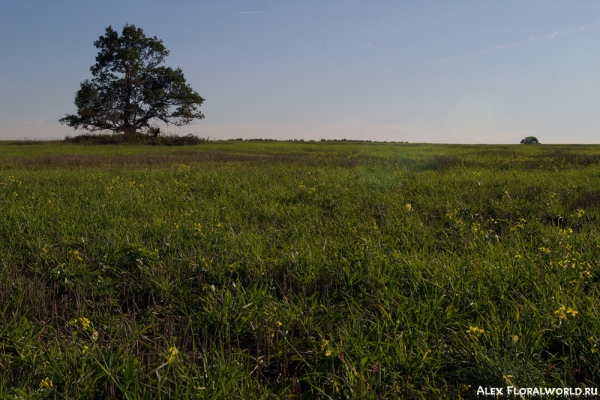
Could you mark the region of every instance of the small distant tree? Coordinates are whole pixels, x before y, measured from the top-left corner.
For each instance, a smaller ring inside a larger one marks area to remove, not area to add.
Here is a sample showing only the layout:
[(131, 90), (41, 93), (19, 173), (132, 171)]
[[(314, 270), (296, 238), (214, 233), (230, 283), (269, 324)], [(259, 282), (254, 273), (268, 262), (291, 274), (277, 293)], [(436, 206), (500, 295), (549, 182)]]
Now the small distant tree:
[(539, 144), (539, 142), (537, 138), (532, 136), (528, 136), (521, 140), (520, 144)]
[(168, 125), (183, 126), (195, 119), (201, 119), (205, 117), (198, 109), (205, 100), (187, 84), (182, 70), (159, 66), (170, 53), (157, 37), (147, 38), (142, 29), (128, 24), (123, 28), (121, 36), (109, 26), (104, 34), (93, 45), (100, 50), (96, 58), (96, 64), (90, 68), (94, 78), (83, 82), (80, 89), (76, 94), (75, 102), (78, 114), (68, 115), (58, 121), (75, 129), (82, 128), (91, 131), (109, 130), (116, 133), (123, 133), (126, 137), (136, 136), (145, 133), (155, 136), (161, 131), (152, 122), (158, 120)]

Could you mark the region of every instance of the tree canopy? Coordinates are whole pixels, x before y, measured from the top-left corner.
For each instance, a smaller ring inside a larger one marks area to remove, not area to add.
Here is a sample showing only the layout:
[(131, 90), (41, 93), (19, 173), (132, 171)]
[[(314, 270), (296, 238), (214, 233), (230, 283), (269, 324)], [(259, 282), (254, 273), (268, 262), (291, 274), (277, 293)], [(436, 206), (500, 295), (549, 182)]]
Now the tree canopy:
[(539, 144), (539, 142), (537, 138), (533, 136), (528, 136), (521, 140), (520, 144)]
[(95, 64), (90, 69), (94, 78), (83, 82), (75, 97), (78, 114), (68, 115), (58, 121), (75, 129), (82, 128), (92, 132), (106, 130), (133, 136), (143, 133), (159, 132), (153, 121), (161, 121), (167, 125), (182, 126), (188, 124), (195, 119), (201, 119), (205, 117), (198, 109), (205, 100), (187, 84), (182, 69), (159, 66), (170, 53), (157, 37), (147, 38), (141, 28), (128, 24), (123, 28), (121, 36), (109, 25), (104, 35), (94, 42), (94, 46), (99, 49)]

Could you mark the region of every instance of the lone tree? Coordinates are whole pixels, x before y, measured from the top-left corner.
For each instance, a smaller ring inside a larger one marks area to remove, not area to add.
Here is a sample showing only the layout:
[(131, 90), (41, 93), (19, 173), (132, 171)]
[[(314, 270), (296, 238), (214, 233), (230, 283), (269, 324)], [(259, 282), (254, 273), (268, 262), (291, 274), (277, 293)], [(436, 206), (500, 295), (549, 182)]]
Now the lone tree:
[(75, 103), (77, 110), (77, 115), (68, 115), (58, 121), (75, 129), (82, 128), (92, 131), (110, 130), (116, 133), (122, 133), (127, 137), (132, 137), (146, 133), (158, 134), (159, 128), (151, 125), (152, 121), (159, 120), (168, 125), (182, 126), (188, 124), (194, 119), (201, 119), (205, 116), (197, 109), (205, 100), (187, 84), (182, 70), (159, 66), (170, 53), (157, 37), (147, 38), (141, 28), (126, 24), (121, 36), (109, 26), (104, 34), (93, 45), (100, 50), (96, 58), (96, 64), (90, 68), (94, 78), (83, 82), (76, 94)]
[(539, 144), (539, 142), (537, 138), (532, 136), (528, 136), (521, 140), (520, 144)]

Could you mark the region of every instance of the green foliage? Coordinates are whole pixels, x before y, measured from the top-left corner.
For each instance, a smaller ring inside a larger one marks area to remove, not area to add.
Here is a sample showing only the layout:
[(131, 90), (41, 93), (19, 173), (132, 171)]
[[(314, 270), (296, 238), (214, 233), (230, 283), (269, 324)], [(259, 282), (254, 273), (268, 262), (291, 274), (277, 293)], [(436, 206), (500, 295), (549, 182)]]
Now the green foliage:
[(158, 134), (154, 136), (148, 135), (140, 135), (133, 137), (127, 137), (121, 134), (82, 134), (73, 137), (67, 136), (63, 141), (70, 143), (89, 145), (100, 145), (115, 144), (120, 145), (127, 144), (129, 145), (134, 144), (136, 145), (143, 144), (155, 146), (177, 146), (196, 145), (206, 142), (208, 139), (189, 134), (185, 136)]
[(529, 136), (521, 140), (520, 144), (539, 144), (539, 142), (537, 138), (532, 136)]
[(200, 119), (205, 117), (198, 109), (205, 100), (186, 83), (182, 70), (159, 66), (170, 53), (157, 37), (147, 38), (142, 29), (131, 25), (125, 25), (121, 36), (109, 26), (106, 31), (93, 45), (100, 50), (96, 58), (96, 64), (90, 68), (94, 78), (83, 82), (76, 96), (77, 114), (68, 115), (58, 121), (76, 129), (81, 128), (91, 131), (100, 131), (107, 130), (117, 133), (123, 133), (127, 136), (135, 136), (144, 129), (155, 137), (158, 132), (151, 122), (158, 119), (168, 125), (183, 126), (195, 119)]
[(183, 150), (142, 146), (80, 146), (72, 144), (0, 145), (0, 313), (0, 398), (288, 398), (474, 398), (478, 386), (559, 387), (598, 387), (600, 304), (598, 257), (600, 246), (600, 146), (460, 146), (331, 142), (278, 142), (224, 141)]

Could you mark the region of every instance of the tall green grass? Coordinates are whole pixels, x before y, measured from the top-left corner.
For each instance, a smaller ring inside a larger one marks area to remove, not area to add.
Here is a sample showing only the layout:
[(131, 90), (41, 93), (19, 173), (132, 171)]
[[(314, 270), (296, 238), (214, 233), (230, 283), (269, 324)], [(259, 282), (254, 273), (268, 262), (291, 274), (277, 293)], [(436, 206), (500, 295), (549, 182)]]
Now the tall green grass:
[(473, 398), (478, 386), (559, 387), (597, 387), (599, 383), (599, 270), (600, 146), (461, 146), (328, 142), (234, 142), (207, 142), (191, 149), (44, 144), (35, 146), (0, 144), (0, 287), (0, 397), (5, 398), (358, 398)]

